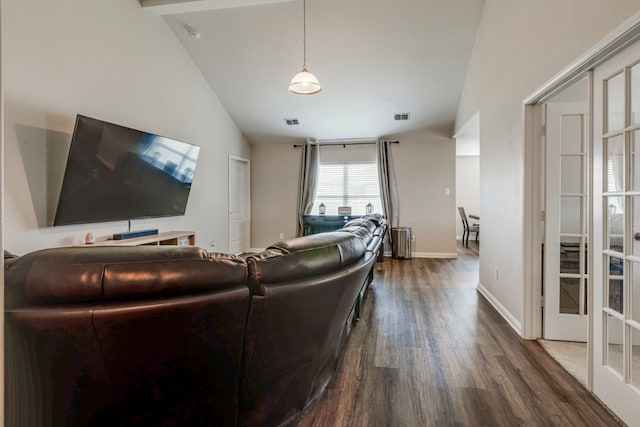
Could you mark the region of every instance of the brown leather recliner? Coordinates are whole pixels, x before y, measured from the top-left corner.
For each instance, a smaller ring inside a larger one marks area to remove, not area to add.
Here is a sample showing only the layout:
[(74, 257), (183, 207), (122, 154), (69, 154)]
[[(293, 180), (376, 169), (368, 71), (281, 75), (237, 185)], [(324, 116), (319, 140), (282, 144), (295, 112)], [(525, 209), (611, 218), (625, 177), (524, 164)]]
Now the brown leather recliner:
[(93, 425), (116, 426), (183, 425), (232, 426), (237, 423), (237, 397), (245, 327), (250, 295), (246, 285), (247, 268), (244, 260), (230, 255), (210, 254), (198, 248), (156, 247), (85, 247), (42, 250), (8, 261), (5, 270), (5, 322), (6, 424), (10, 426), (30, 426)]

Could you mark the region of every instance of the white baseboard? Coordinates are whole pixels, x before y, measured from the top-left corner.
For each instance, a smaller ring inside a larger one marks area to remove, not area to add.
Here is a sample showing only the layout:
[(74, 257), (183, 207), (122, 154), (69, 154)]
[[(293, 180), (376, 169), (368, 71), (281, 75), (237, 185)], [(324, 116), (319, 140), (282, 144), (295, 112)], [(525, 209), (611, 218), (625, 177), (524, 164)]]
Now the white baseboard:
[[(420, 252), (412, 252), (412, 257), (419, 258), (457, 258), (457, 254), (455, 253), (442, 253)], [(385, 251), (384, 254), (385, 257), (392, 257), (392, 252), (390, 251)]]
[(457, 254), (455, 253), (441, 253), (421, 252), (412, 252), (412, 256), (418, 258), (448, 258), (446, 259), (453, 258), (457, 258)]
[(498, 312), (516, 332), (522, 338), (522, 327), (521, 322), (512, 315), (488, 289), (478, 282), (477, 286), (477, 290)]
[(250, 247), (249, 252), (254, 253), (258, 253), (262, 252), (267, 248), (251, 248)]
[[(456, 236), (456, 240), (462, 242), (462, 236)], [(470, 240), (468, 241), (472, 242), (476, 242), (475, 237), (472, 237), (468, 239)], [(479, 242), (479, 241), (480, 240), (476, 241)]]

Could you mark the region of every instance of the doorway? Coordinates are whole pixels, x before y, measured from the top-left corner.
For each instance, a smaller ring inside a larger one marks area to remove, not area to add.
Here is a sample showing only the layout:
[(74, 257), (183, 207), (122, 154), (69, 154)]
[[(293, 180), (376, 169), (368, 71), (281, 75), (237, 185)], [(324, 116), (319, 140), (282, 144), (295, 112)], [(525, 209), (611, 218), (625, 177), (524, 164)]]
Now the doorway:
[[(455, 189), (456, 201), (456, 206), (463, 207), (467, 215), (472, 215), (479, 218), (480, 212), (480, 114), (478, 111), (454, 136), (456, 143), (456, 185)], [(463, 235), (464, 227), (461, 218), (456, 208), (456, 240), (461, 240)], [(479, 250), (479, 245), (475, 243), (474, 238), (468, 241)], [(479, 221), (475, 219), (470, 219), (471, 224)]]
[(235, 254), (240, 254), (248, 252), (249, 247), (250, 225), (250, 160), (233, 156), (229, 156), (229, 187), (228, 200), (229, 252)]
[(544, 214), (543, 260), (542, 264), (543, 294), (542, 338), (539, 342), (564, 368), (586, 386), (587, 380), (587, 348), (589, 312), (588, 290), (589, 206), (589, 155), (588, 132), (589, 81), (587, 75), (541, 105), (544, 130), (541, 140), (543, 156), (544, 193), (543, 202)]

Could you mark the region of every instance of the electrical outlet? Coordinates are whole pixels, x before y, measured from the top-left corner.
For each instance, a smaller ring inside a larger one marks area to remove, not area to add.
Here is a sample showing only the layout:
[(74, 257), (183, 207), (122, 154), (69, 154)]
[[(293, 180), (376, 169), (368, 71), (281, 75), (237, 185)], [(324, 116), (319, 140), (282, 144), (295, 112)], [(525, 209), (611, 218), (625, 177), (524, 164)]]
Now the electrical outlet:
[(284, 239), (284, 233), (280, 232), (282, 233), (279, 233), (279, 237), (280, 239)]
[(450, 195), (450, 188), (445, 188), (445, 195)]

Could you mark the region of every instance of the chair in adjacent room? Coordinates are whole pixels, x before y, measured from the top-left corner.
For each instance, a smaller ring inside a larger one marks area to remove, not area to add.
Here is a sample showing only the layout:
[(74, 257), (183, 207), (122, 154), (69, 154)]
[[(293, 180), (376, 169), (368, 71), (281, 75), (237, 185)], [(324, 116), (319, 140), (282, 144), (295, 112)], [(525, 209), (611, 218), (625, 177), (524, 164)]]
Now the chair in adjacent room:
[[(463, 207), (458, 207), (463, 226), (463, 232), (462, 241), (465, 246), (468, 247), (469, 236), (471, 232), (476, 232), (475, 239), (476, 243), (478, 240), (480, 224), (476, 223), (470, 225), (465, 211)], [(470, 215), (469, 217), (479, 221), (479, 216)]]

